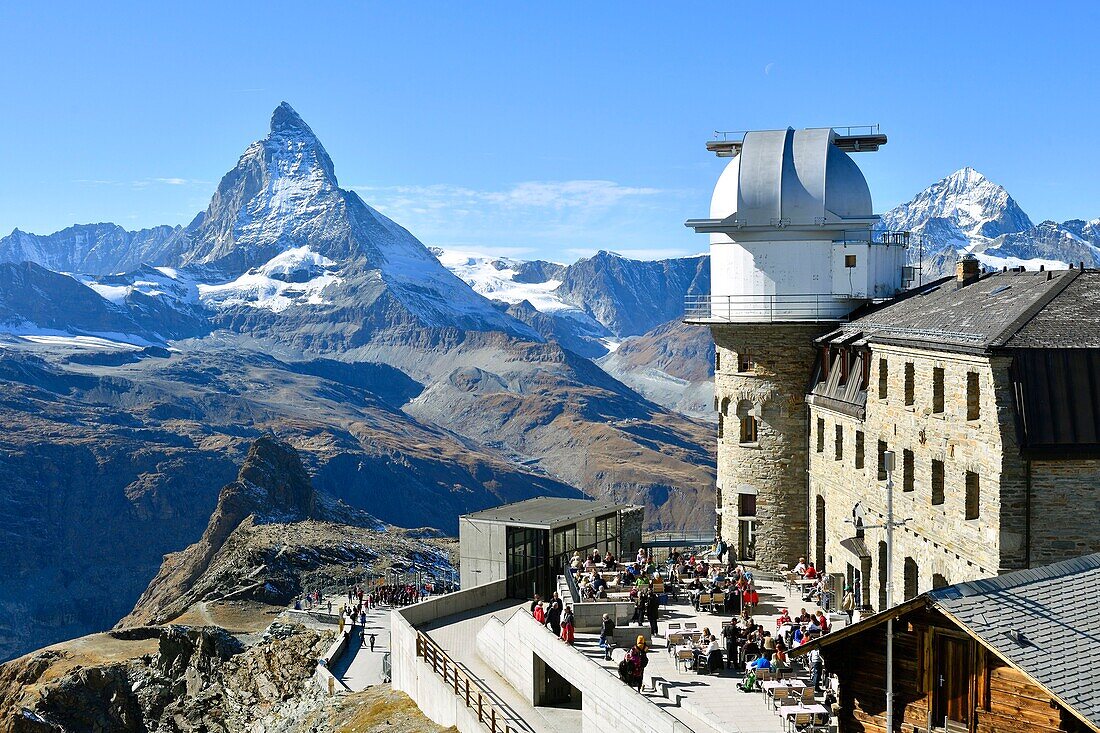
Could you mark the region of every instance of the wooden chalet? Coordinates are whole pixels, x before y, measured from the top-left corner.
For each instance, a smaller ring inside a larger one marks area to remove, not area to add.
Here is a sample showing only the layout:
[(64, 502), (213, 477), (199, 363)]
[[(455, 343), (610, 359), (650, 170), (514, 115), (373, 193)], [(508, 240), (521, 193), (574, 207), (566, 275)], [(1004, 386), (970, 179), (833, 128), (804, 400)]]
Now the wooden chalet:
[(970, 733), (1082, 731), (1100, 732), (1100, 557), (1099, 553), (1046, 566), (936, 589), (792, 650), (795, 657), (820, 649), (826, 672), (838, 677), (838, 733), (885, 733), (885, 676), (886, 620), (894, 617), (894, 730), (909, 733), (917, 731), (966, 731)]

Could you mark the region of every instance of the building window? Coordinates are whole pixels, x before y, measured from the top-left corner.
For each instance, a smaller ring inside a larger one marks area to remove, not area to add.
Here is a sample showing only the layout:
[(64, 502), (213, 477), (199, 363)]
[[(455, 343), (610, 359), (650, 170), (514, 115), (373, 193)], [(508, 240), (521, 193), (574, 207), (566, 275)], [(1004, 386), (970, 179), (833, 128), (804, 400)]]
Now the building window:
[(716, 372), (720, 371), (721, 357), (720, 353), (716, 348), (715, 354), (715, 358), (714, 367)]
[(933, 368), (933, 402), (932, 409), (933, 413), (944, 413), (944, 369), (940, 367)]
[(979, 374), (976, 372), (967, 372), (967, 379), (966, 393), (967, 403), (967, 420), (978, 420), (980, 417), (980, 387)]
[(910, 450), (903, 450), (903, 491), (908, 492), (914, 491), (915, 487), (915, 462), (914, 453)]
[(933, 589), (937, 589), (945, 587), (949, 584), (946, 578), (941, 574), (935, 573), (937, 574), (933, 574), (932, 581), (932, 585)]
[(757, 422), (755, 417), (751, 415), (746, 415), (740, 419), (740, 435), (739, 437), (740, 443), (756, 443), (758, 439), (757, 432)]
[(825, 423), (823, 418), (817, 418), (817, 438), (816, 451), (821, 454), (824, 450), (824, 446), (825, 438), (824, 434), (825, 430)]
[(843, 454), (844, 434), (842, 425), (839, 424), (835, 426), (835, 460), (843, 460)]
[(850, 254), (844, 256), (844, 260), (845, 268), (855, 268), (857, 265), (857, 256)]
[(718, 418), (718, 439), (724, 439), (724, 418), (725, 416), (721, 413), (719, 413)]
[(877, 446), (878, 452), (877, 463), (878, 481), (885, 481), (887, 477), (886, 470), (886, 453), (888, 449), (886, 441), (879, 440)]
[(976, 519), (980, 516), (980, 480), (979, 475), (975, 472), (967, 471), (965, 475), (965, 519), (969, 520)]
[(755, 365), (748, 353), (738, 353), (737, 370), (739, 372), (748, 372), (753, 370)]
[(856, 431), (855, 438), (855, 469), (864, 469), (865, 455), (864, 457), (865, 448), (864, 446), (865, 440), (863, 431)]
[(888, 361), (884, 358), (879, 358), (878, 381), (878, 398), (883, 400), (887, 399), (888, 391)]
[(915, 368), (913, 362), (906, 362), (904, 369), (904, 405), (911, 406), (915, 404)]
[(918, 567), (916, 561), (910, 557), (904, 559), (903, 581), (904, 591), (904, 600), (909, 600), (917, 596), (919, 584)]
[(944, 490), (945, 484), (944, 461), (932, 459), (931, 486), (931, 503), (934, 505), (942, 505), (945, 500)]
[(756, 516), (756, 502), (757, 496), (754, 494), (742, 493), (738, 495), (738, 515), (741, 517), (749, 517)]

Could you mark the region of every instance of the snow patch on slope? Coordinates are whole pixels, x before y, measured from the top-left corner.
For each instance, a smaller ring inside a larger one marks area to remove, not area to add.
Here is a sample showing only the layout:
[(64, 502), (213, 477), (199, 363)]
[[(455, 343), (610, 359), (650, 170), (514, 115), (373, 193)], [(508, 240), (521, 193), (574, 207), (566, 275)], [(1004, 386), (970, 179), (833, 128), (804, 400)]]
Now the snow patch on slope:
[(270, 310), (279, 313), (294, 305), (325, 305), (323, 293), (326, 288), (340, 282), (341, 278), (335, 274), (336, 263), (304, 246), (290, 249), (276, 256), (260, 267), (252, 269), (234, 280), (219, 284), (197, 284), (198, 297), (203, 304), (216, 308), (243, 306)]

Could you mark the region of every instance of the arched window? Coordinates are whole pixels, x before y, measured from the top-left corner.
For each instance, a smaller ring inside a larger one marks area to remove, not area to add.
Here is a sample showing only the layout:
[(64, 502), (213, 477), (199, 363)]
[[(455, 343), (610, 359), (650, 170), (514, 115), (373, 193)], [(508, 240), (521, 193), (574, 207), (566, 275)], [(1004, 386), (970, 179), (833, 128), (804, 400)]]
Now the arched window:
[(917, 596), (919, 583), (918, 568), (916, 561), (910, 557), (904, 559), (903, 581), (904, 589), (904, 600), (908, 600)]
[(758, 439), (757, 428), (758, 428), (756, 418), (750, 415), (740, 418), (740, 443), (756, 443)]

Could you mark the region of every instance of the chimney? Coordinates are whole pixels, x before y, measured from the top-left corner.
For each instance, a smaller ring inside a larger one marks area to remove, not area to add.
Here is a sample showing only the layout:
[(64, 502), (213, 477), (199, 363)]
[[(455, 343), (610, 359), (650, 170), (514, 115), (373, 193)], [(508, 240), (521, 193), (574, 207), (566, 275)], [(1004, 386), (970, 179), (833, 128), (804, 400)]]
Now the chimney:
[(976, 281), (980, 275), (980, 264), (976, 257), (972, 254), (968, 254), (957, 261), (956, 268), (956, 277), (957, 287), (962, 287)]

